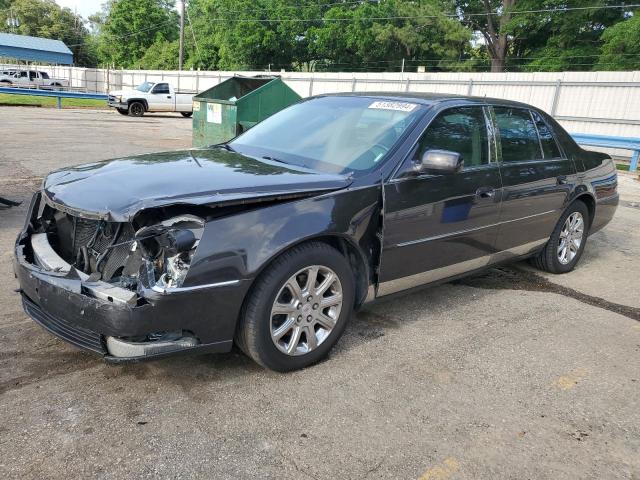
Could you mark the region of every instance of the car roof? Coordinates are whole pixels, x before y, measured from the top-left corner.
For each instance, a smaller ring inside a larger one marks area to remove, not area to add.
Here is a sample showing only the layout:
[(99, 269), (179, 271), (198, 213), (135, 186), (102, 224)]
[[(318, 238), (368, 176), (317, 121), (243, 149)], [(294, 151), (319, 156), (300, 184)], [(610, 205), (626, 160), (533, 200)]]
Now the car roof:
[(467, 102), (471, 104), (486, 103), (492, 104), (525, 108), (536, 108), (524, 103), (509, 100), (494, 98), (440, 93), (404, 92), (348, 92), (342, 93), (322, 94), (317, 97), (335, 96), (337, 97), (346, 96), (354, 96), (371, 98), (389, 101), (409, 101), (415, 103), (432, 106), (433, 105), (448, 102)]

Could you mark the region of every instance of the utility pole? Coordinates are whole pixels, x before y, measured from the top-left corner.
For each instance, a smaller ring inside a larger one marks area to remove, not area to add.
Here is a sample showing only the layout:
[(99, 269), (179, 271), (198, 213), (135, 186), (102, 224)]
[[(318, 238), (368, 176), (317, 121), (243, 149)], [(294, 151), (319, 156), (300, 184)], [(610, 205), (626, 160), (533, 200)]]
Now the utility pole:
[(186, 8), (185, 4), (185, 0), (180, 0), (181, 4), (180, 17), (180, 23), (179, 46), (179, 70), (183, 70), (184, 56), (184, 28), (185, 8)]

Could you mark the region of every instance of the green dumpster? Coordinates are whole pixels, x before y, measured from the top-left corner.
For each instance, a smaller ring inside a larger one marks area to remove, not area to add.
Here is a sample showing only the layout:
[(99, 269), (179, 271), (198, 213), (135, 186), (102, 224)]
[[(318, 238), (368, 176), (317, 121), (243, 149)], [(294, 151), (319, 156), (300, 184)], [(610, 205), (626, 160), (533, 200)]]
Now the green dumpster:
[(251, 77), (235, 76), (199, 94), (193, 98), (193, 146), (199, 147), (226, 142), (273, 114), (298, 101), (301, 97), (285, 84), (279, 76), (257, 76)]

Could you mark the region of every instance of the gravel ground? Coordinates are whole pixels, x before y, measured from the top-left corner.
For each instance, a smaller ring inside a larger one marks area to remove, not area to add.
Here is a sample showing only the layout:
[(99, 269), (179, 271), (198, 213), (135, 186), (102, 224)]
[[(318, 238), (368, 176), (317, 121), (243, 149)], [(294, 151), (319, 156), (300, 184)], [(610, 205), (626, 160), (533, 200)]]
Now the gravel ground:
[[(0, 478), (305, 478), (423, 478), (640, 479), (640, 273), (640, 183), (628, 176), (621, 179), (622, 204), (610, 226), (590, 238), (579, 269), (562, 277), (541, 275), (523, 264), (490, 270), (485, 274), (375, 304), (357, 315), (328, 359), (311, 369), (284, 375), (263, 370), (238, 353), (170, 359), (130, 366), (109, 366), (47, 334), (22, 312), (11, 269), (12, 243), (24, 219), (26, 205), (0, 212), (0, 274), (5, 278), (0, 297)], [(6, 108), (0, 108), (0, 116), (11, 119), (11, 131), (3, 130), (0, 151), (0, 196), (26, 201), (48, 170), (118, 156), (190, 146), (191, 121), (171, 115), (130, 119), (111, 112)]]

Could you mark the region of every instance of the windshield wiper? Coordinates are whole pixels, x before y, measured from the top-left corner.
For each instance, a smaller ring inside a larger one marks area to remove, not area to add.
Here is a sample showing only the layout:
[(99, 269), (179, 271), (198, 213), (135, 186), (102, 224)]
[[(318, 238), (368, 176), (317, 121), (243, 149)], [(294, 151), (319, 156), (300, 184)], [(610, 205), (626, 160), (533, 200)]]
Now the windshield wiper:
[(230, 152), (232, 152), (237, 153), (235, 149), (232, 148), (229, 144), (225, 143), (221, 144), (216, 144), (212, 145), (212, 147), (224, 149)]
[(266, 160), (273, 161), (280, 163), (289, 165), (289, 163), (281, 159), (271, 156), (266, 155), (261, 157), (262, 158)]

